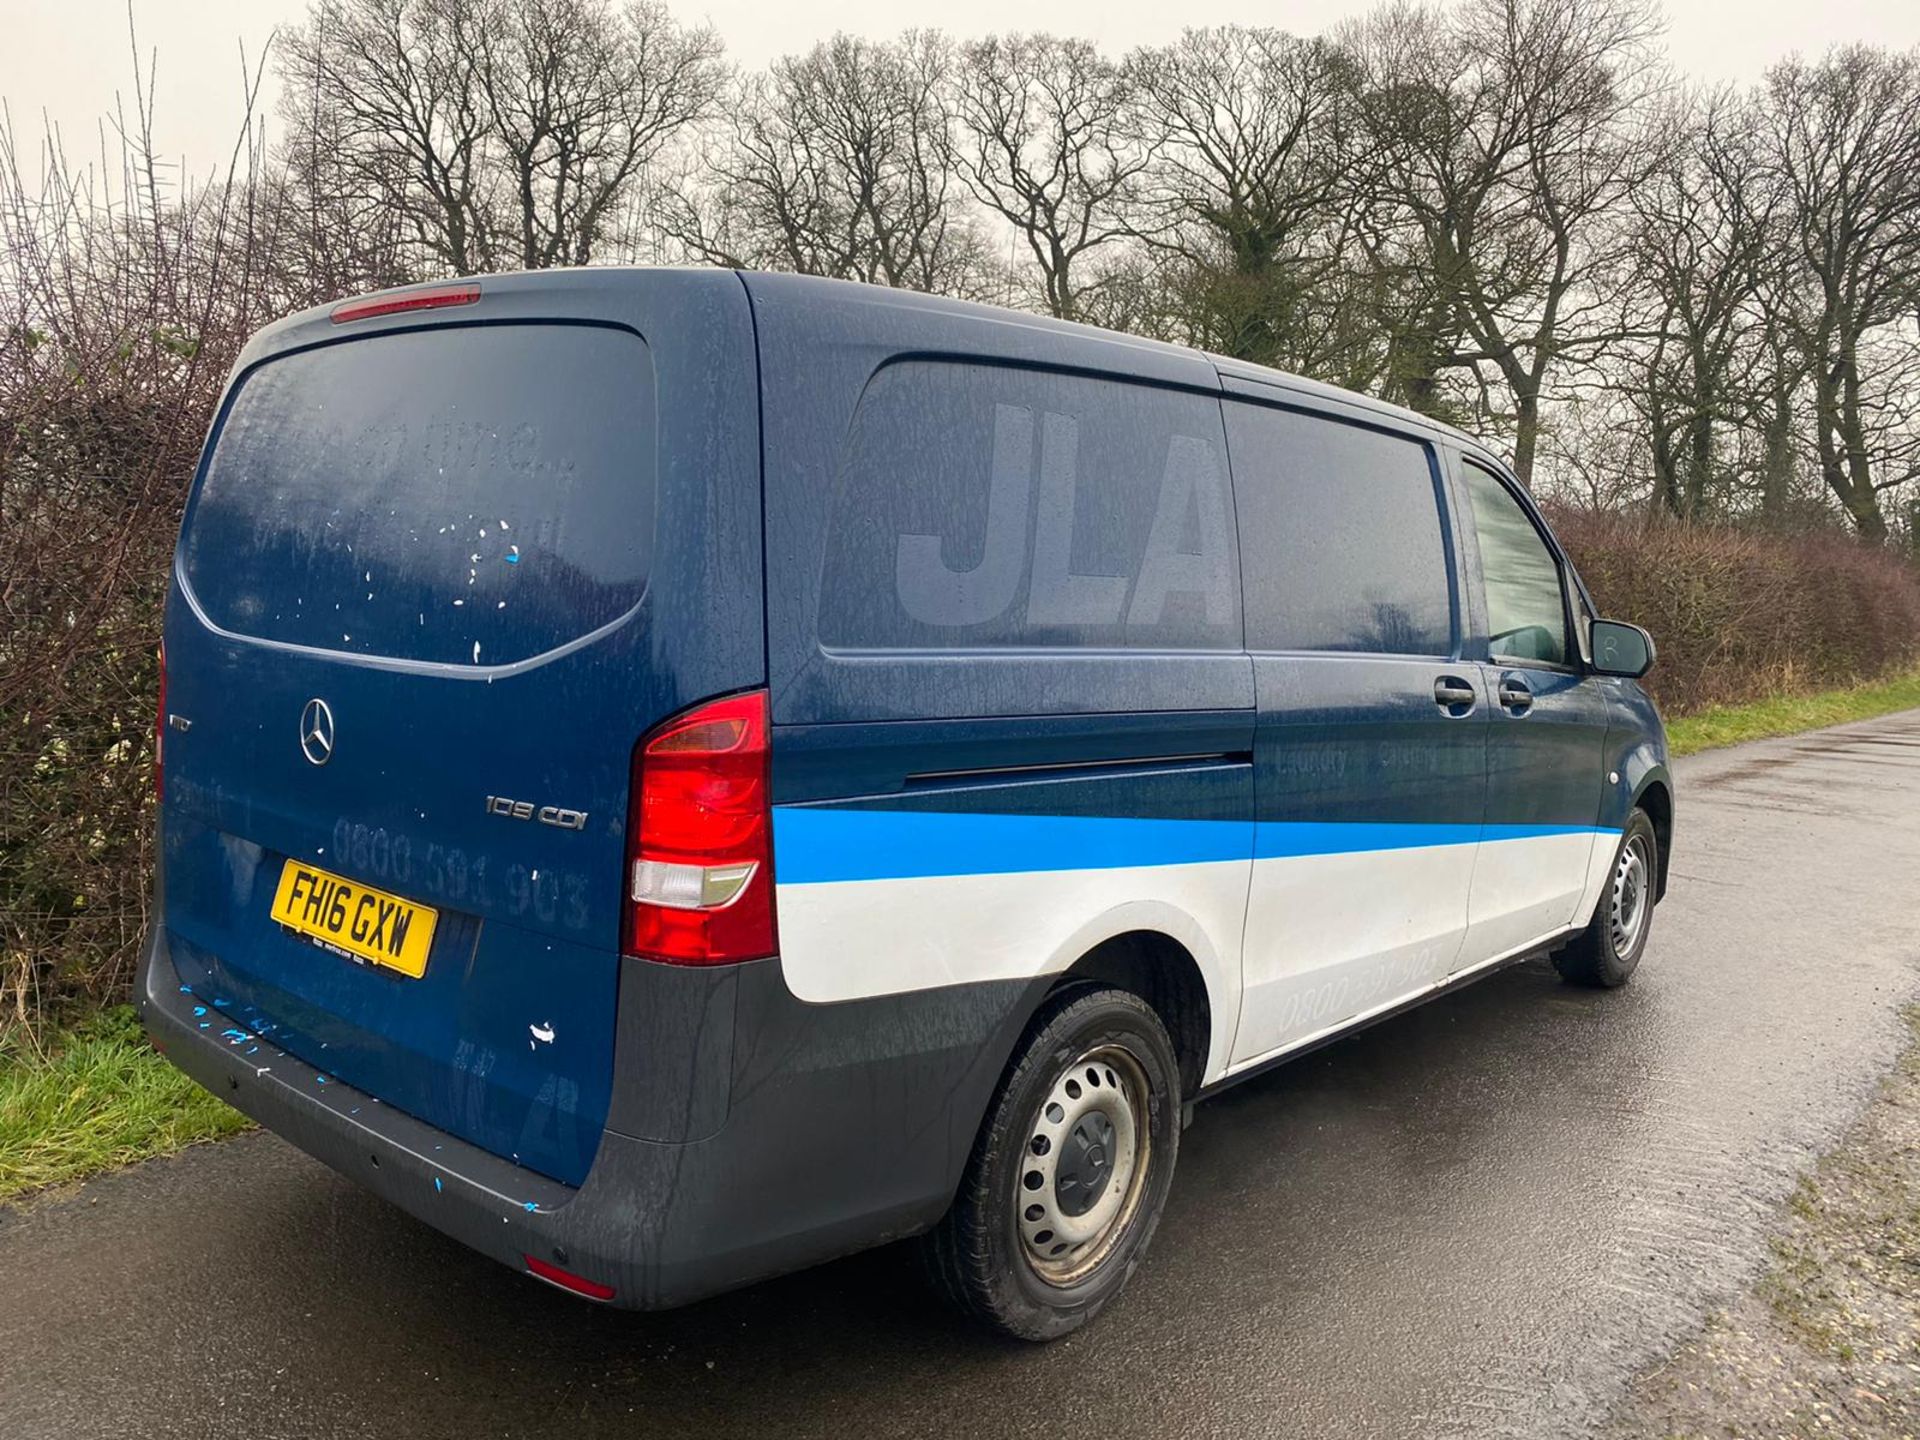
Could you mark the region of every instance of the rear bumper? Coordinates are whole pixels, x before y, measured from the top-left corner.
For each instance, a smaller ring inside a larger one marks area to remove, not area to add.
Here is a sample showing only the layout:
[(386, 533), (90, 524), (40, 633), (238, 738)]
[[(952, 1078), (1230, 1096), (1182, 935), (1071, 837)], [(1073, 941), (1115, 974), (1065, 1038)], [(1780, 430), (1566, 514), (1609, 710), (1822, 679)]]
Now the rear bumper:
[[(617, 1307), (665, 1308), (924, 1230), (948, 1205), (994, 1085), (1038, 995), (1026, 984), (964, 986), (842, 1005), (808, 1006), (789, 995), (775, 960), (705, 971), (629, 962), (622, 977), (613, 1109), (591, 1171), (578, 1190), (544, 1177), (379, 1102), (271, 1044), (185, 989), (158, 926), (145, 945), (135, 996), (148, 1031), (176, 1066), (264, 1126), (433, 1227), (518, 1270), (530, 1255), (612, 1289)], [(672, 1043), (659, 1017), (707, 1016), (698, 1044)], [(621, 1123), (694, 1138), (677, 1141), (638, 1138), (615, 1127)]]

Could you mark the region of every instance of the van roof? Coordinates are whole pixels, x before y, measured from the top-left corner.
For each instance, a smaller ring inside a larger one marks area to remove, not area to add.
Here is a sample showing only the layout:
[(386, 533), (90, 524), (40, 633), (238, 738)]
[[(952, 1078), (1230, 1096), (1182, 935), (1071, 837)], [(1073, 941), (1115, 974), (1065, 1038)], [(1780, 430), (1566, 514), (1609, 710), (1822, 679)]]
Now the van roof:
[[(1144, 362), (1154, 357), (1204, 361), (1222, 378), (1278, 389), (1363, 411), (1403, 426), (1419, 428), (1487, 454), (1485, 442), (1437, 419), (1369, 395), (1266, 366), (1181, 345), (1025, 311), (905, 289), (786, 272), (734, 270), (751, 292), (787, 294), (816, 301), (851, 300), (899, 312), (972, 318), (1050, 335), (1069, 342), (1077, 338), (1097, 342), (1102, 354), (1092, 367), (1110, 369), (1117, 345), (1139, 351)], [(495, 273), (478, 277), (484, 285), (523, 292), (545, 288), (588, 288), (658, 280), (666, 276), (711, 282), (716, 266), (596, 266)], [(326, 324), (333, 308), (331, 304), (292, 314), (262, 331), (261, 338)]]
[(1097, 339), (1105, 349), (1117, 342), (1149, 352), (1200, 359), (1212, 365), (1221, 376), (1289, 390), (1318, 399), (1334, 401), (1442, 435), (1477, 449), (1483, 444), (1469, 434), (1432, 417), (1368, 395), (1270, 367), (1185, 346), (1044, 315), (960, 299), (849, 281), (781, 272), (738, 271), (753, 289), (784, 289), (799, 293), (858, 292), (866, 303), (881, 302), (904, 311), (969, 316), (1070, 337)]

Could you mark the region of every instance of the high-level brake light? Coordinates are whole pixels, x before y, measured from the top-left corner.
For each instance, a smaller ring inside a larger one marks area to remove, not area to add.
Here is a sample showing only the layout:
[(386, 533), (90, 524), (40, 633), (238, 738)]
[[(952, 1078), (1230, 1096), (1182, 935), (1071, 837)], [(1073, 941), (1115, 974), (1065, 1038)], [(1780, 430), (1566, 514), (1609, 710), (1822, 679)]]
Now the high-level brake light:
[(389, 293), (343, 302), (335, 306), (330, 313), (332, 323), (339, 324), (407, 312), (478, 303), (481, 291), (478, 281), (421, 287), (397, 293)]

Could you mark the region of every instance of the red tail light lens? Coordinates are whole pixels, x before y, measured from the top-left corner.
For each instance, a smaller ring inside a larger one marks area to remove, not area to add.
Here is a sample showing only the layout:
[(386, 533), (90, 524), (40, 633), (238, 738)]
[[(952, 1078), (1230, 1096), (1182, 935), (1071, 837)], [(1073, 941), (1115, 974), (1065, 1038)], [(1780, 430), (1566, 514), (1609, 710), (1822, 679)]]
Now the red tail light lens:
[(158, 692), (154, 731), (153, 785), (156, 800), (164, 799), (164, 760), (165, 734), (167, 723), (167, 671), (165, 651), (163, 643), (159, 650), (159, 669)]
[(766, 692), (754, 692), (714, 701), (668, 720), (640, 742), (633, 757), (627, 852), (625, 950), (639, 957), (680, 964), (723, 964), (768, 957), (777, 951), (772, 874), (768, 725)]
[(331, 322), (338, 324), (413, 311), (477, 303), (481, 294), (479, 282), (460, 283), (421, 287), (396, 294), (381, 295), (343, 302), (330, 311)]

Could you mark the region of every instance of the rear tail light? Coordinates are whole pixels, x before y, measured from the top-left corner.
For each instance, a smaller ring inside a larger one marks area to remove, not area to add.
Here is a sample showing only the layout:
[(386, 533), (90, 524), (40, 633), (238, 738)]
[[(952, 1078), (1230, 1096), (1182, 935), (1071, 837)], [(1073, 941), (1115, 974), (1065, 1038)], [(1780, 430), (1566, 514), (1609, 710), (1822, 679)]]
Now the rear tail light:
[(330, 320), (337, 324), (414, 311), (477, 303), (481, 294), (479, 282), (456, 283), (421, 287), (398, 293), (390, 293), (343, 302), (331, 309)]
[(153, 785), (156, 800), (164, 799), (164, 760), (165, 734), (167, 723), (167, 671), (165, 651), (162, 643), (159, 652), (159, 668), (158, 693), (154, 729)]
[(614, 1298), (615, 1288), (585, 1278), (529, 1254), (523, 1257), (529, 1273), (559, 1287), (594, 1300), (605, 1301)]
[(677, 964), (723, 964), (768, 957), (777, 951), (773, 892), (767, 699), (761, 691), (723, 698), (673, 717), (643, 739), (634, 752), (628, 831), (624, 949), (631, 955)]

